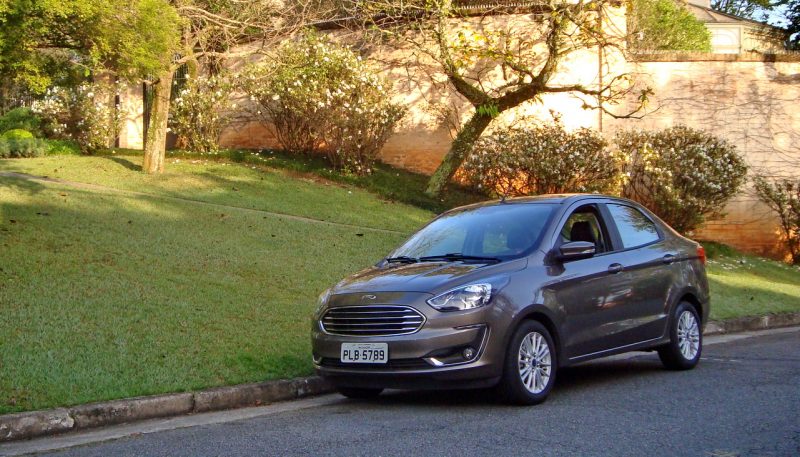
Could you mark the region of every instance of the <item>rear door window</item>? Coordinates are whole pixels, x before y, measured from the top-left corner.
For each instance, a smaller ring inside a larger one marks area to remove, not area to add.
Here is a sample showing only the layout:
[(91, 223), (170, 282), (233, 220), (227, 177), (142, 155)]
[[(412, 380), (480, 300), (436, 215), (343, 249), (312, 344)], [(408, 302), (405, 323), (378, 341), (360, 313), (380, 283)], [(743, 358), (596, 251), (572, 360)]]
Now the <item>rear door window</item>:
[(637, 247), (652, 243), (659, 240), (660, 236), (654, 223), (639, 210), (631, 206), (616, 204), (606, 204), (613, 218), (619, 233), (624, 249), (628, 249)]

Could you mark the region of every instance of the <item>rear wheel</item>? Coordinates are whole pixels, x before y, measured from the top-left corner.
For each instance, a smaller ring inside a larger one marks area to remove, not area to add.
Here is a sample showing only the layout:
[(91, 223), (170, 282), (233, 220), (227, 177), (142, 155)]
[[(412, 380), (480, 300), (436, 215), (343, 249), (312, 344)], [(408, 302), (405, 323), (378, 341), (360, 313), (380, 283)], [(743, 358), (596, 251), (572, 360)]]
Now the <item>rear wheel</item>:
[(382, 388), (363, 388), (341, 387), (337, 387), (337, 391), (342, 395), (349, 398), (356, 399), (365, 399), (374, 398), (380, 395), (383, 390)]
[(503, 377), (499, 386), (501, 395), (509, 402), (524, 405), (531, 405), (543, 402), (547, 397), (555, 381), (557, 362), (557, 356), (551, 335), (544, 325), (536, 321), (524, 321), (515, 332), (507, 349)]
[(696, 309), (690, 304), (682, 301), (676, 308), (670, 320), (670, 342), (658, 349), (659, 357), (666, 368), (674, 370), (686, 370), (694, 368), (700, 360), (702, 349), (702, 333), (700, 327), (700, 319)]

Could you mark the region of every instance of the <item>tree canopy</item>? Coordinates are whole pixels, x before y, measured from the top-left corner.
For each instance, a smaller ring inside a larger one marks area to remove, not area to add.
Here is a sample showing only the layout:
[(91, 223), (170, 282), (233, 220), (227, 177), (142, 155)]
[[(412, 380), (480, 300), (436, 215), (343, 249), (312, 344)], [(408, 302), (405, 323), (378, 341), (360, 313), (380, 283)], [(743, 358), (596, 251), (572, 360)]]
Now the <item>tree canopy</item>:
[(786, 19), (788, 23), (787, 29), (789, 37), (787, 44), (787, 48), (800, 50), (800, 0), (791, 0), (786, 6)]
[(786, 0), (712, 0), (711, 5), (712, 9), (737, 16), (745, 18), (760, 20), (765, 20), (768, 12), (773, 10), (778, 6), (786, 3)]
[(0, 75), (6, 81), (21, 85), (34, 92), (42, 92), (48, 87), (74, 77), (87, 76), (96, 69), (109, 69), (126, 78), (135, 79), (157, 72), (169, 63), (170, 53), (178, 39), (178, 17), (168, 0), (0, 0)]
[(682, 4), (674, 0), (631, 0), (628, 19), (628, 25), (631, 36), (631, 48), (638, 50), (659, 50), (698, 51), (711, 52), (711, 36), (705, 25), (701, 22)]

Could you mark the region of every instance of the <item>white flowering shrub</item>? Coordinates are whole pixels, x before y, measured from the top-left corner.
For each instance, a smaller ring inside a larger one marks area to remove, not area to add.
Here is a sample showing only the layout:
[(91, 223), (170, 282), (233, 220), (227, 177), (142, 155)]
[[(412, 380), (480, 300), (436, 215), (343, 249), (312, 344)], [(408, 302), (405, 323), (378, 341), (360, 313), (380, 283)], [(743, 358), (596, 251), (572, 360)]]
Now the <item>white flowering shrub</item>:
[(614, 140), (617, 150), (625, 159), (625, 179), (621, 195), (643, 204), (677, 230), (684, 233), (692, 231), (707, 220), (723, 216), (723, 207), (740, 189), (746, 180), (747, 168), (743, 158), (731, 144), (706, 132), (683, 126), (677, 126), (659, 131), (641, 131), (635, 130), (618, 132)]
[(177, 138), (176, 147), (183, 149), (200, 152), (210, 152), (219, 150), (219, 140), (223, 129), (231, 123), (231, 110), (234, 106), (231, 100), (232, 86), (226, 75), (202, 76), (189, 77), (183, 87), (172, 101), (168, 124), (172, 132), (176, 134)]
[(607, 143), (597, 132), (584, 128), (569, 132), (558, 120), (552, 124), (520, 128), (509, 128), (499, 129), (477, 141), (472, 151), (466, 158), (460, 171), (465, 180), (488, 193), (506, 197), (515, 196), (570, 192), (615, 192), (620, 180), (620, 162), (606, 149)]
[(274, 66), (254, 66), (244, 73), (243, 89), (256, 107), (256, 114), (273, 126), (278, 140), (284, 149), (291, 152), (324, 152), (336, 169), (357, 174), (369, 173), (378, 153), (405, 112), (404, 108), (390, 102), (389, 84), (374, 73), (374, 69), (348, 48), (335, 44), (324, 36), (313, 32), (307, 32), (299, 40), (284, 43), (277, 53), (279, 59)]
[(759, 199), (769, 206), (779, 218), (786, 246), (791, 256), (793, 264), (800, 265), (800, 180), (781, 179), (769, 180), (762, 176), (757, 176), (754, 180), (754, 187)]
[(98, 93), (96, 87), (87, 83), (74, 87), (55, 87), (48, 90), (43, 98), (34, 102), (31, 110), (42, 119), (42, 128), (46, 136), (50, 138), (76, 141), (82, 153), (89, 154), (112, 145), (114, 140), (118, 136), (124, 114), (119, 107), (109, 103), (110, 96), (107, 92)]

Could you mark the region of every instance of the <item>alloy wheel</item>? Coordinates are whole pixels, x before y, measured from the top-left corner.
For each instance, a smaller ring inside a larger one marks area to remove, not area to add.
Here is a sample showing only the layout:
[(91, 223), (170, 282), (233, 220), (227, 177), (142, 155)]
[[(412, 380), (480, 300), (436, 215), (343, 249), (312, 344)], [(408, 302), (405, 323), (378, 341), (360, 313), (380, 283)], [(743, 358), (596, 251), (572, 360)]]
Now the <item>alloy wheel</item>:
[(521, 342), (518, 354), (518, 369), (520, 378), (523, 384), (528, 391), (534, 394), (538, 394), (542, 392), (547, 388), (551, 374), (551, 364), (552, 362), (550, 348), (546, 338), (539, 332), (534, 331), (527, 334)]
[(682, 356), (687, 360), (693, 360), (697, 355), (699, 349), (700, 335), (699, 327), (694, 314), (687, 310), (684, 310), (679, 317), (677, 329), (678, 345)]

